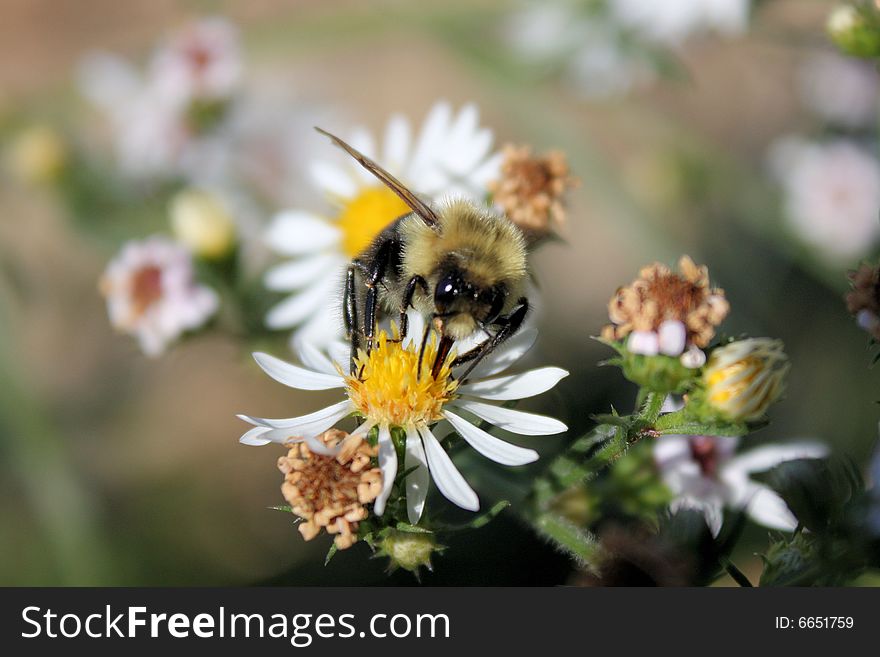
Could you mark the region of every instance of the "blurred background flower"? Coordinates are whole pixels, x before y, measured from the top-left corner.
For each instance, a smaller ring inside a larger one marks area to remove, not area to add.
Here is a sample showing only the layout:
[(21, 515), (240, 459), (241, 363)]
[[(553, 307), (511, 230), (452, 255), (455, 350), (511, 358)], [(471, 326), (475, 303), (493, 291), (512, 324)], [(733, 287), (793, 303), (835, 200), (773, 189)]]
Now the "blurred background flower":
[[(673, 263), (682, 252), (707, 265), (736, 313), (724, 322), (726, 334), (772, 335), (784, 340), (792, 369), (785, 399), (770, 410), (774, 436), (816, 436), (864, 466), (876, 439), (876, 372), (867, 369), (866, 336), (845, 311), (846, 271), (877, 256), (880, 177), (877, 161), (876, 73), (873, 66), (834, 54), (825, 32), (832, 1), (519, 3), (502, 0), (355, 3), (216, 2), (207, 7), (219, 18), (201, 15), (189, 3), (97, 0), (85, 6), (39, 0), (9, 0), (0, 30), (0, 136), (4, 150), (0, 225), (0, 438), (2, 584), (105, 584), (374, 583), (387, 581), (380, 561), (366, 561), (358, 543), (321, 568), (330, 538), (321, 535), (305, 545), (288, 517), (265, 509), (278, 503), (277, 456), (238, 446), (237, 408), (259, 408), (272, 417), (291, 417), (331, 403), (326, 393), (297, 394), (265, 379), (247, 355), (255, 347), (281, 355), (288, 349), (288, 332), (266, 330), (265, 315), (300, 286), (264, 286), (263, 275), (276, 256), (262, 238), (284, 208), (305, 208), (332, 216), (335, 208), (307, 172), (317, 161), (345, 161), (312, 127), (317, 124), (345, 138), (357, 124), (380, 136), (390, 116), (400, 114), (425, 130), (437, 99), (448, 99), (443, 146), (454, 145), (453, 119), (481, 164), (504, 143), (529, 144), (537, 154), (560, 148), (580, 186), (568, 192), (567, 221), (534, 257), (542, 339), (524, 364), (553, 363), (572, 373), (558, 387), (522, 408), (560, 418), (579, 436), (596, 410), (630, 405), (633, 387), (599, 362), (608, 350), (590, 340), (607, 320), (606, 300), (645, 262)], [(217, 213), (171, 206), (175, 195), (189, 188), (213, 193), (234, 223), (238, 249), (230, 260), (192, 259), (196, 280), (224, 299), (208, 330), (172, 346), (161, 359), (144, 359), (135, 341), (112, 331), (96, 281), (124, 242), (171, 231), (170, 215), (185, 242), (227, 236)], [(485, 527), (451, 541), (421, 581), (439, 584), (548, 584), (569, 581), (573, 565), (513, 518), (503, 514)], [(539, 462), (513, 473), (466, 452), (455, 458), (486, 505), (523, 495), (533, 475), (565, 444), (565, 436), (541, 438)], [(767, 532), (749, 525), (735, 557), (746, 573), (758, 573)], [(436, 178), (428, 194), (440, 194), (476, 167)], [(636, 506), (648, 492), (630, 484), (619, 504)], [(791, 136), (797, 141), (779, 157), (773, 142)], [(339, 292), (327, 283), (320, 295), (338, 299)], [(392, 584), (413, 581), (405, 572), (391, 576)]]

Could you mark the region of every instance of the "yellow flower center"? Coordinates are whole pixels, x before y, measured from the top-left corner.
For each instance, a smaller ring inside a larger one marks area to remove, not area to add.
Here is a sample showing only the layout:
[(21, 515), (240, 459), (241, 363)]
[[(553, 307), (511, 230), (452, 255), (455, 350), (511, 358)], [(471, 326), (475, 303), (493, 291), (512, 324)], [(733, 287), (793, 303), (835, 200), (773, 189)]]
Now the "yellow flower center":
[(453, 352), (448, 355), (436, 377), (432, 376), (431, 369), (437, 353), (436, 335), (432, 335), (424, 350), (421, 370), (419, 366), (419, 346), (413, 343), (405, 348), (399, 340), (396, 328), (394, 328), (394, 339), (389, 339), (386, 332), (381, 331), (372, 351), (368, 354), (361, 350), (355, 360), (356, 376), (346, 376), (346, 385), (349, 397), (361, 414), (374, 423), (402, 427), (427, 424), (441, 420), (443, 406), (454, 398), (458, 383), (452, 378), (451, 365), (455, 356)]
[(409, 207), (392, 191), (386, 187), (366, 187), (356, 196), (345, 202), (338, 219), (338, 225), (343, 232), (342, 243), (343, 249), (348, 256), (352, 258), (360, 254), (385, 227), (397, 218), (410, 212)]
[(720, 406), (727, 403), (744, 392), (764, 369), (764, 363), (758, 358), (754, 356), (748, 356), (727, 366), (719, 369), (707, 377), (707, 383), (710, 389), (709, 401)]

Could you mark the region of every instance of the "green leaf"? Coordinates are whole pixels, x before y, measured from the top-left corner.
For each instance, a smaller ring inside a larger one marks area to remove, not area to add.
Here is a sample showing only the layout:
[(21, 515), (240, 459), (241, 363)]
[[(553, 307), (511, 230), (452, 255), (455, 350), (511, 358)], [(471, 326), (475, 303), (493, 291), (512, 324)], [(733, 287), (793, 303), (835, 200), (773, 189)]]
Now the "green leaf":
[(324, 566), (327, 566), (332, 558), (338, 551), (337, 545), (334, 541), (328, 550), (327, 554), (324, 561)]

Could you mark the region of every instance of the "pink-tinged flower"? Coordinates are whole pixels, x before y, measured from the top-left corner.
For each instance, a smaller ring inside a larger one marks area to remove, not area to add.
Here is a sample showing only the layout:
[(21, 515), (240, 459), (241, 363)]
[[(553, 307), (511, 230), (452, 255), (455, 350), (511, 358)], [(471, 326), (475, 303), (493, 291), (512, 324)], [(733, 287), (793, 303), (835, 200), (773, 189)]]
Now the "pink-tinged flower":
[(877, 118), (880, 95), (880, 76), (872, 63), (851, 58), (830, 52), (821, 52), (813, 55), (807, 59), (798, 76), (800, 94), (806, 106), (820, 118), (843, 127), (858, 128), (871, 125)]
[(775, 143), (770, 152), (770, 164), (785, 193), (785, 212), (790, 226), (796, 235), (832, 264), (844, 264), (864, 255), (880, 239), (880, 220), (877, 213), (880, 208), (880, 165), (876, 158), (852, 141), (840, 139), (825, 143), (812, 142), (790, 136)]
[(190, 24), (169, 38), (168, 43), (154, 54), (151, 64), (145, 73), (118, 56), (101, 52), (88, 54), (79, 67), (79, 85), (83, 94), (109, 120), (117, 159), (124, 172), (133, 177), (151, 177), (183, 174), (191, 177), (202, 168), (204, 138), (221, 124), (227, 106), (240, 86), (243, 68), (235, 29), (223, 19), (211, 18)]
[(152, 82), (161, 94), (184, 104), (197, 100), (206, 101), (223, 101), (232, 96), (238, 89), (242, 81), (244, 70), (237, 31), (233, 25), (224, 19), (212, 17), (188, 24), (170, 36), (165, 44), (155, 54), (152, 60), (149, 73)]
[(198, 328), (217, 310), (219, 301), (215, 291), (196, 282), (191, 255), (186, 248), (167, 238), (156, 236), (140, 241), (127, 243), (107, 267), (100, 281), (100, 289), (106, 298), (110, 321), (116, 329), (137, 337), (144, 353), (149, 356), (156, 356), (162, 353), (168, 345), (186, 331)]
[(723, 522), (723, 509), (728, 508), (743, 511), (758, 524), (778, 530), (791, 531), (796, 527), (797, 521), (783, 500), (768, 487), (751, 479), (751, 474), (768, 470), (783, 462), (799, 459), (824, 458), (829, 451), (823, 444), (812, 442), (765, 445), (737, 454), (738, 437), (730, 437), (673, 435), (659, 437), (654, 446), (654, 458), (663, 480), (675, 497), (671, 505), (671, 510), (692, 509), (702, 512), (713, 535), (719, 535)]

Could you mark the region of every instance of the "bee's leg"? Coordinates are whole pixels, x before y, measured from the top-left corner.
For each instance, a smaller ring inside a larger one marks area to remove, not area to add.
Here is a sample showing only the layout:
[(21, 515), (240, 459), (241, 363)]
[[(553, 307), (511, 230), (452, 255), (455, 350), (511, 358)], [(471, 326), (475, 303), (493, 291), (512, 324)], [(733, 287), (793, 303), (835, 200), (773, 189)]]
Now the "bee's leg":
[(399, 319), (400, 329), (400, 335), (401, 341), (407, 337), (408, 327), (408, 319), (407, 312), (408, 308), (412, 306), (412, 301), (417, 287), (421, 287), (424, 293), (428, 295), (428, 288), (425, 280), (422, 276), (416, 275), (411, 278), (406, 287), (403, 298), (401, 302)]
[(347, 269), (346, 283), (344, 292), (343, 309), (344, 321), (346, 333), (350, 343), (350, 372), (353, 376), (355, 372), (355, 359), (360, 348), (361, 336), (360, 330), (358, 326), (357, 305), (356, 284), (356, 271), (357, 265), (353, 263)]
[(527, 299), (523, 297), (518, 300), (517, 305), (509, 314), (498, 317), (493, 325), (498, 327), (498, 331), (482, 344), (461, 355), (453, 363), (453, 367), (470, 362), (469, 366), (459, 377), (460, 384), (465, 382), (467, 378), (473, 370), (481, 361), (520, 329), (529, 310), (529, 304)]
[(372, 350), (376, 325), (378, 294), (379, 285), (384, 277), (389, 263), (397, 246), (397, 239), (388, 239), (380, 244), (375, 254), (368, 270), (366, 283), (367, 289), (363, 322), (363, 332), (366, 340), (368, 352)]

